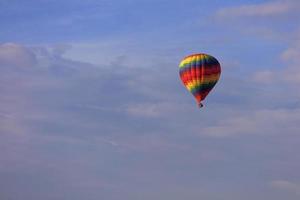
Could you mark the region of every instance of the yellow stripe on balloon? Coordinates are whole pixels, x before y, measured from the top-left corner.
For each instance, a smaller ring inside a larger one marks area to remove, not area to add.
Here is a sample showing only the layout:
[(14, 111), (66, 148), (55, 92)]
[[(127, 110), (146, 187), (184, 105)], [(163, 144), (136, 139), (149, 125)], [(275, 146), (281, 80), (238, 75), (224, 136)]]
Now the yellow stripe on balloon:
[(206, 55), (194, 55), (190, 56), (181, 61), (179, 65), (180, 68), (184, 67), (186, 65), (191, 63), (195, 61), (198, 62), (201, 60), (207, 59), (209, 57)]
[(194, 88), (204, 84), (206, 84), (217, 81), (219, 79), (220, 75), (219, 74), (215, 75), (211, 75), (207, 77), (206, 76), (203, 80), (203, 82), (199, 79), (197, 79), (197, 83), (195, 85), (194, 80), (192, 80), (186, 83), (186, 88), (190, 91), (194, 89)]

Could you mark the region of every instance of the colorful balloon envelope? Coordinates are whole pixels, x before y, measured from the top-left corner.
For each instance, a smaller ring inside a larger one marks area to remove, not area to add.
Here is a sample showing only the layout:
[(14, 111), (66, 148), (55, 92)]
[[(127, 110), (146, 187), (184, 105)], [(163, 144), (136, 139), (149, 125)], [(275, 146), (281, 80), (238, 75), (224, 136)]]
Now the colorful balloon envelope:
[(198, 103), (199, 107), (203, 106), (202, 102), (213, 88), (216, 84), (220, 78), (221, 70), (220, 64), (217, 59), (212, 56), (202, 53), (197, 54), (193, 54), (186, 57), (181, 61), (179, 67), (179, 71), (180, 77), (184, 85), (193, 95)]

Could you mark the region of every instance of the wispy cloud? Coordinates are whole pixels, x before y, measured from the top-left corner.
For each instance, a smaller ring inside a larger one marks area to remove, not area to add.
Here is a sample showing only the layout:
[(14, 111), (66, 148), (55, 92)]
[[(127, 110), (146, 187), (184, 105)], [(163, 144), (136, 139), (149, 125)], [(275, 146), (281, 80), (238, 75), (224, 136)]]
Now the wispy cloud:
[(288, 191), (292, 193), (294, 193), (298, 195), (299, 197), (300, 193), (300, 184), (295, 183), (287, 180), (276, 180), (271, 182), (271, 186), (277, 189), (280, 189)]
[[(299, 64), (300, 62), (300, 37), (298, 36), (299, 37), (298, 40), (292, 42), (291, 46), (282, 53), (281, 57), (284, 61), (293, 63), (294, 64)], [(299, 32), (300, 34), (300, 31)]]
[(260, 110), (253, 112), (248, 112), (244, 115), (238, 116), (231, 118), (222, 120), (215, 126), (205, 128), (201, 131), (203, 134), (207, 134), (213, 136), (217, 136), (221, 137), (239, 134), (260, 134), (264, 135), (273, 134), (280, 134), (295, 133), (300, 130), (300, 126), (295, 122), (300, 120), (300, 110), (277, 110), (271, 109), (273, 110)]
[(232, 7), (220, 9), (217, 13), (217, 17), (221, 18), (234, 17), (270, 17), (285, 14), (292, 11), (297, 9), (294, 7), (295, 1), (272, 1), (274, 2), (270, 2), (259, 4), (252, 4)]
[(0, 44), (0, 64), (2, 67), (30, 67), (35, 65), (36, 63), (36, 58), (33, 52), (29, 49), (21, 45), (16, 44), (12, 43), (3, 43), (5, 44)]
[(217, 10), (214, 16), (216, 23), (222, 24), (225, 30), (231, 30), (237, 31), (242, 34), (248, 36), (255, 36), (258, 38), (273, 41), (273, 44), (280, 44), (285, 43), (288, 41), (294, 40), (298, 28), (297, 23), (294, 23), (294, 19), (299, 19), (299, 12), (297, 12), (300, 8), (300, 2), (293, 0), (281, 0), (277, 1), (271, 1), (260, 3), (247, 4), (237, 5), (229, 7), (224, 7)]
[(299, 40), (295, 40), (297, 41), (292, 41), (287, 48), (283, 51), (279, 57), (278, 63), (282, 66), (281, 68), (273, 70), (264, 70), (256, 72), (254, 76), (254, 80), (260, 83), (268, 83), (266, 84), (275, 83), (280, 83), (278, 82), (285, 83), (296, 83), (296, 84), (300, 82), (300, 67), (299, 69), (300, 62), (300, 58), (299, 60), (300, 54), (300, 44)]

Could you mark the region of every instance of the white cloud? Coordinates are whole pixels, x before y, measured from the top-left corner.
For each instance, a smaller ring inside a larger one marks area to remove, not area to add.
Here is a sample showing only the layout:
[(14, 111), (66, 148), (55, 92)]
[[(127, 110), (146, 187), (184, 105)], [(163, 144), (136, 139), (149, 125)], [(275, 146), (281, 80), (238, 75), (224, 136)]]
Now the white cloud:
[(254, 74), (254, 78), (253, 76), (254, 81), (262, 83), (267, 83), (265, 84), (272, 83), (274, 80), (274, 76), (275, 76), (273, 71), (267, 70), (263, 70), (265, 71), (260, 71)]
[(31, 52), (31, 50), (25, 47), (18, 44), (10, 43), (6, 43), (1, 45), (0, 46), (0, 64), (1, 66), (10, 67), (10, 66), (17, 67), (25, 67), (32, 66), (36, 64), (36, 59), (35, 55)]
[[(290, 47), (283, 52), (281, 56), (281, 57), (284, 61), (293, 62), (300, 64), (300, 37), (297, 41), (293, 41)], [(300, 34), (300, 31), (298, 31), (298, 34)], [(300, 26), (299, 27), (300, 29)]]
[(283, 75), (284, 80), (292, 83), (296, 83), (299, 84), (300, 82), (300, 70), (299, 66), (292, 66), (294, 67), (290, 67), (286, 70), (285, 71)]
[(282, 52), (280, 57), (282, 62), (283, 67), (278, 70), (272, 70), (274, 71), (268, 70), (259, 71), (253, 76), (254, 81), (261, 83), (278, 83), (282, 82), (291, 83), (295, 83), (299, 84), (300, 82), (300, 40), (293, 42), (287, 49)]
[(168, 116), (173, 114), (171, 113), (184, 112), (184, 110), (187, 110), (187, 106), (180, 104), (182, 105), (177, 104), (173, 102), (161, 102), (159, 103), (146, 103), (134, 104), (128, 105), (126, 109), (127, 113), (134, 116), (149, 117), (163, 117)]
[(138, 105), (132, 105), (127, 108), (127, 112), (130, 114), (139, 116), (150, 117), (156, 117), (160, 115), (160, 110), (161, 110), (158, 105), (152, 104), (140, 104)]
[(299, 63), (300, 59), (300, 45), (298, 46), (296, 46), (289, 48), (282, 53), (282, 59), (287, 61), (291, 60), (294, 61), (298, 61)]
[(216, 125), (211, 126), (201, 129), (200, 133), (206, 135), (218, 137), (224, 137), (233, 135), (248, 134), (294, 134), (300, 132), (300, 125), (296, 122), (300, 121), (300, 109), (289, 110), (285, 109), (281, 109), (273, 110), (275, 109), (265, 110), (249, 111), (245, 113), (229, 118), (225, 119), (219, 119)]
[(294, 9), (294, 5), (293, 1), (274, 1), (276, 2), (271, 2), (260, 4), (245, 5), (239, 6), (220, 9), (217, 13), (217, 17), (221, 18), (234, 17), (266, 17), (280, 15), (285, 14), (289, 12)]
[(285, 180), (276, 180), (271, 182), (271, 186), (275, 188), (280, 189), (286, 190), (294, 193), (298, 195), (300, 195), (300, 184), (295, 183)]

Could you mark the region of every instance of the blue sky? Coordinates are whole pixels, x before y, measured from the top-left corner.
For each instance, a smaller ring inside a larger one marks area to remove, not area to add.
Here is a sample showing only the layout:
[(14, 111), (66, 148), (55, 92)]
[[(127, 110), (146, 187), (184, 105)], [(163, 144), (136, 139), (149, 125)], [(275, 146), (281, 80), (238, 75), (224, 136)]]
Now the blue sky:
[[(194, 199), (219, 200), (282, 200), (298, 200), (300, 196), (300, 158), (297, 154), (300, 150), (300, 95), (298, 86), (300, 82), (300, 13), (300, 3), (296, 0), (208, 1), (148, 0), (81, 1), (77, 0), (9, 1), (2, 0), (0, 4), (0, 136), (0, 199), (91, 200), (141, 200), (171, 200)], [(178, 73), (178, 64), (183, 57), (194, 52), (208, 53), (217, 57), (223, 67), (220, 81), (204, 102), (205, 107), (200, 111), (193, 98), (181, 84)]]

